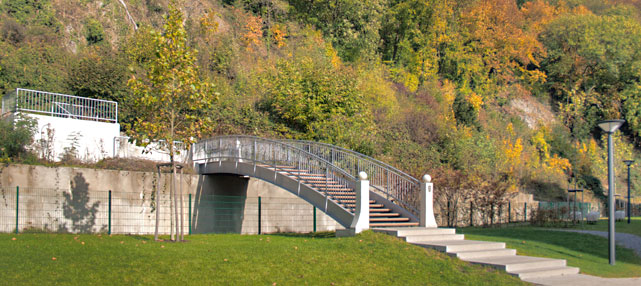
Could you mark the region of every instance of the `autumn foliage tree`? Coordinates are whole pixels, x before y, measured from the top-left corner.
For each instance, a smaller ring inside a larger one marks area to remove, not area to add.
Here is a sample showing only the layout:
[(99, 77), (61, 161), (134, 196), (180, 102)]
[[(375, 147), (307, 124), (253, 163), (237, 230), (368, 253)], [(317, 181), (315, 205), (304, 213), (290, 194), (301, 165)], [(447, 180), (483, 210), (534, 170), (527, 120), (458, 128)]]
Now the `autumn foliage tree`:
[[(136, 117), (129, 134), (140, 144), (148, 144), (150, 140), (162, 140), (166, 142), (172, 168), (172, 191), (175, 200), (176, 155), (178, 151), (175, 142), (182, 141), (187, 148), (195, 140), (205, 134), (212, 128), (212, 122), (208, 116), (204, 116), (206, 111), (210, 109), (215, 99), (215, 95), (211, 91), (211, 86), (199, 79), (198, 68), (196, 64), (196, 51), (188, 46), (187, 35), (183, 21), (183, 16), (177, 5), (176, 1), (171, 1), (162, 33), (153, 32), (153, 38), (155, 51), (154, 56), (145, 65), (139, 75), (133, 75), (128, 83), (132, 91), (128, 103), (135, 112)], [(158, 230), (156, 225), (156, 236)]]

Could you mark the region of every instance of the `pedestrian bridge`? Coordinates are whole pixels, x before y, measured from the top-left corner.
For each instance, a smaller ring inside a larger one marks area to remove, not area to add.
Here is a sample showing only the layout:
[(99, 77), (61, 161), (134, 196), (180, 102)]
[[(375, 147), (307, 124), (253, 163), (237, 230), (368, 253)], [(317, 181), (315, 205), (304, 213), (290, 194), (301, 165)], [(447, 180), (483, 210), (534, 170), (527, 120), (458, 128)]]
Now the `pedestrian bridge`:
[(378, 227), (436, 226), (432, 209), (432, 185), (427, 174), (422, 182), (395, 168), (380, 161), (356, 152), (328, 144), (315, 142), (294, 140), (274, 140), (251, 136), (218, 136), (198, 142), (193, 148), (193, 159), (200, 175), (219, 174), (233, 174), (257, 178), (278, 186), (300, 197), (331, 217), (344, 227), (359, 232), (364, 229)]

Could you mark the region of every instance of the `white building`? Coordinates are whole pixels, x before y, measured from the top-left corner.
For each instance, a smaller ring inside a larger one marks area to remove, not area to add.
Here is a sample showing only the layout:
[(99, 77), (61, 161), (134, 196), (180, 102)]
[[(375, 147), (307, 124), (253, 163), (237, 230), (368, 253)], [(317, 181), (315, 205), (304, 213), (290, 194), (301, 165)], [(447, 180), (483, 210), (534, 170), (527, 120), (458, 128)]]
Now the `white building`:
[[(54, 161), (59, 161), (65, 156), (74, 156), (78, 159), (87, 162), (97, 161), (105, 158), (116, 157), (137, 158), (158, 161), (169, 161), (168, 153), (161, 150), (160, 144), (156, 143), (149, 144), (147, 148), (140, 147), (129, 142), (127, 137), (121, 136), (118, 120), (118, 102), (83, 97), (17, 88), (16, 91), (3, 98), (2, 103), (2, 115), (23, 116), (29, 117), (37, 120), (37, 129), (34, 135), (34, 148), (42, 158)], [(183, 152), (179, 160), (184, 161), (188, 156), (187, 152)]]

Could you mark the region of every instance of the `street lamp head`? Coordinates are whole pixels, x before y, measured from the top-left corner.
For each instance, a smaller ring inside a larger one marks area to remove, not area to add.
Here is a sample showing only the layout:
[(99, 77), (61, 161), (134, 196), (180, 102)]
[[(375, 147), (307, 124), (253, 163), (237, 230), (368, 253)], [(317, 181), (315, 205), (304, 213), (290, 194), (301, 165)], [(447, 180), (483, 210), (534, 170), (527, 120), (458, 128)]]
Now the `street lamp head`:
[(631, 166), (634, 162), (634, 160), (624, 160), (624, 162), (627, 166)]
[(612, 120), (607, 120), (599, 122), (598, 125), (602, 130), (608, 133), (613, 133), (621, 127), (625, 121), (625, 120), (618, 119), (614, 119)]

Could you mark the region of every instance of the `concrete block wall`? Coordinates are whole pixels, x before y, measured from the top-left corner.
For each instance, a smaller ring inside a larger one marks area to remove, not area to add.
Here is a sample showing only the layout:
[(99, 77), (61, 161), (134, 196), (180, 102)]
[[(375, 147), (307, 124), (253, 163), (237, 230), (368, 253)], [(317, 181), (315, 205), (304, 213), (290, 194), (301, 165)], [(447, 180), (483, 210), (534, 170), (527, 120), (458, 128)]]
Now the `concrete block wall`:
[[(160, 232), (166, 234), (170, 232), (169, 193), (170, 175), (164, 174), (160, 177), (154, 172), (138, 172), (61, 167), (54, 167), (11, 164), (0, 166), (0, 232), (13, 232), (16, 227), (16, 186), (20, 187), (18, 231), (86, 232), (106, 232), (108, 228), (108, 191), (112, 190), (112, 233), (137, 234), (153, 234), (155, 227), (156, 208), (154, 190), (158, 184), (160, 191)], [(211, 176), (185, 175), (182, 181), (184, 210), (184, 233), (188, 232), (189, 193), (192, 198), (192, 230), (196, 233), (226, 232), (250, 234), (258, 233), (258, 197), (261, 197), (261, 233), (284, 232), (311, 232), (313, 227), (313, 206), (288, 191), (260, 180), (232, 175)], [(317, 209), (317, 231), (334, 230), (339, 224)], [(223, 198), (236, 202), (236, 207), (228, 208)]]
[[(257, 234), (259, 222), (258, 215), (258, 200), (260, 196), (261, 214), (261, 233), (296, 232), (313, 232), (313, 217), (314, 207), (310, 204), (291, 193), (279, 187), (261, 180), (229, 174), (231, 175), (213, 175), (203, 176), (201, 184), (195, 195), (194, 207), (195, 211), (193, 229), (194, 233), (215, 233), (234, 232), (246, 234)], [(343, 227), (321, 210), (316, 209), (316, 223), (317, 231), (332, 231)], [(233, 203), (212, 203), (212, 201), (242, 202), (240, 207), (232, 207)], [(214, 207), (198, 207), (205, 204), (214, 205)]]

